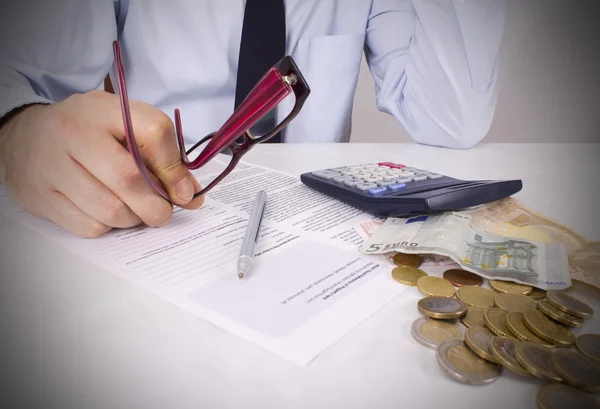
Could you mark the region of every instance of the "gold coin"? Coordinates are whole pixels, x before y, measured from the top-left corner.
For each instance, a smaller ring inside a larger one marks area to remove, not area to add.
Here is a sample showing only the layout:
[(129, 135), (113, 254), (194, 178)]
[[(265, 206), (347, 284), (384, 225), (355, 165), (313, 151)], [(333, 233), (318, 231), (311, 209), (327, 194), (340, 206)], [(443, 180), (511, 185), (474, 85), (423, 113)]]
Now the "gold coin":
[(593, 360), (600, 363), (600, 334), (584, 334), (577, 337), (576, 341), (576, 345), (579, 351), (584, 355)]
[(546, 291), (535, 287), (534, 286), (532, 292), (527, 296), (529, 297), (536, 301), (538, 301), (546, 297)]
[(528, 371), (534, 376), (548, 382), (561, 382), (562, 378), (557, 374), (553, 368), (552, 359), (552, 350), (528, 341), (523, 341), (516, 344), (515, 356), (516, 360)]
[(495, 359), (503, 366), (507, 368), (514, 373), (521, 376), (530, 376), (529, 372), (522, 367), (520, 363), (516, 360), (515, 355), (516, 346), (518, 341), (516, 341), (510, 338), (495, 336), (493, 336), (490, 345), (490, 350)]
[(467, 286), (468, 285), (481, 286), (483, 283), (483, 278), (477, 275), (466, 270), (460, 269), (450, 269), (443, 272), (443, 278), (447, 280), (457, 287)]
[(495, 295), (494, 301), (496, 306), (506, 311), (522, 312), (523, 313), (528, 310), (536, 308), (536, 303), (537, 302), (526, 296), (509, 293), (499, 293)]
[(465, 286), (460, 288), (456, 292), (456, 296), (468, 305), (477, 307), (490, 308), (494, 306), (494, 299), (495, 293), (488, 289), (477, 286)]
[(441, 344), (437, 351), (436, 356), (438, 362), (444, 371), (453, 378), (463, 383), (477, 385), (490, 383), (497, 379), (500, 374), (500, 366), (487, 361), (479, 357), (465, 345), (464, 341), (460, 340), (449, 340)]
[(562, 291), (547, 291), (547, 301), (560, 310), (579, 318), (588, 318), (593, 315), (593, 311), (591, 307), (585, 303)]
[(427, 275), (425, 272), (417, 268), (406, 266), (400, 266), (402, 267), (397, 267), (392, 270), (392, 276), (394, 280), (402, 284), (410, 286), (415, 286), (419, 278)]
[(466, 331), (464, 340), (466, 345), (474, 352), (479, 356), (484, 359), (493, 363), (498, 363), (491, 353), (489, 348), (493, 335), (487, 328), (479, 327), (471, 327)]
[(546, 300), (542, 300), (538, 302), (537, 307), (540, 311), (549, 317), (562, 324), (571, 327), (575, 327), (577, 328), (583, 326), (583, 319), (573, 316), (562, 311), (555, 307)]
[(484, 312), (484, 320), (487, 328), (491, 330), (495, 335), (503, 337), (513, 338), (512, 334), (506, 326), (506, 320), (507, 312), (498, 308), (491, 308)]
[(554, 351), (552, 355), (553, 368), (563, 379), (566, 383), (590, 393), (600, 393), (600, 363), (586, 357), (575, 350), (560, 349)]
[(491, 288), (500, 293), (507, 293), (523, 295), (527, 295), (531, 293), (533, 289), (533, 287), (529, 285), (525, 285), (513, 282), (508, 281), (494, 280), (489, 280), (489, 284)]
[(555, 322), (536, 309), (526, 311), (523, 316), (523, 321), (528, 328), (536, 335), (546, 341), (556, 345), (566, 347), (572, 345), (575, 341), (575, 337), (570, 329)]
[(432, 296), (453, 297), (455, 292), (454, 287), (450, 282), (441, 278), (433, 276), (424, 276), (419, 278), (417, 282), (417, 286), (422, 293), (426, 296)]
[(536, 335), (524, 324), (523, 319), (523, 313), (519, 312), (508, 312), (506, 319), (506, 326), (512, 334), (518, 339), (522, 341), (529, 341), (543, 346), (547, 348), (552, 348), (555, 346), (550, 343), (542, 339)]
[(467, 305), (463, 302), (455, 298), (451, 298), (438, 296), (431, 296), (420, 299), (418, 303), (418, 310), (426, 316), (437, 319), (456, 319), (464, 315), (467, 310)]
[(418, 342), (427, 347), (433, 349), (437, 349), (444, 341), (452, 339), (463, 339), (466, 331), (466, 327), (459, 323), (450, 321), (443, 321), (426, 318), (420, 318), (413, 322), (411, 330), (412, 335)]
[(461, 319), (462, 323), (468, 327), (472, 327), (476, 326), (481, 327), (485, 327), (484, 314), (487, 308), (469, 306), (465, 315)]
[(398, 266), (418, 267), (422, 264), (423, 260), (421, 256), (414, 254), (397, 253), (392, 257), (392, 261)]
[(539, 409), (600, 409), (600, 403), (590, 395), (582, 391), (567, 385), (561, 384), (549, 384), (541, 387), (537, 394), (536, 402)]

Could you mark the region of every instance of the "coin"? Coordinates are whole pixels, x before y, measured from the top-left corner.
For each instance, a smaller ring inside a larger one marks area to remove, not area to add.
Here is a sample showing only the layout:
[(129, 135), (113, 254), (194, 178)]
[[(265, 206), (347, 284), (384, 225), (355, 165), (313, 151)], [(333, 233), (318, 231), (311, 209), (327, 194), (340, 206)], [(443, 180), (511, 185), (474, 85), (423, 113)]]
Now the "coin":
[(489, 280), (489, 284), (491, 288), (500, 293), (507, 293), (523, 295), (527, 295), (532, 292), (533, 288), (532, 286), (517, 283), (508, 281), (494, 280)]
[(498, 363), (491, 353), (489, 348), (490, 348), (491, 339), (493, 335), (487, 328), (479, 327), (471, 327), (466, 331), (464, 340), (466, 345), (474, 352), (480, 357), (484, 359), (493, 363)]
[(553, 367), (557, 374), (562, 377), (565, 382), (573, 386), (591, 393), (596, 393), (600, 392), (600, 363), (586, 357), (575, 350), (558, 349), (553, 352), (552, 357)]
[(490, 350), (495, 359), (503, 366), (507, 368), (514, 373), (521, 376), (529, 376), (529, 372), (522, 367), (520, 363), (516, 360), (515, 355), (516, 346), (518, 341), (505, 337), (493, 336), (490, 345)]
[(397, 253), (392, 257), (392, 261), (398, 266), (418, 267), (422, 264), (423, 260), (421, 256), (414, 254)]
[(562, 378), (557, 374), (553, 368), (552, 361), (552, 350), (528, 341), (523, 341), (516, 344), (515, 356), (516, 360), (528, 371), (533, 375), (538, 378), (548, 382), (561, 382)]
[(547, 301), (560, 310), (567, 313), (580, 318), (588, 318), (593, 315), (593, 311), (591, 307), (585, 303), (562, 291), (547, 291)]
[(434, 296), (453, 297), (455, 292), (454, 287), (450, 282), (441, 278), (433, 276), (424, 276), (419, 278), (417, 282), (417, 286), (422, 293), (427, 296)]
[(559, 324), (553, 321), (538, 310), (527, 310), (523, 316), (523, 321), (527, 327), (536, 335), (546, 341), (556, 345), (566, 347), (572, 345), (575, 341), (575, 337), (570, 329)]
[(495, 293), (488, 289), (482, 287), (474, 286), (465, 286), (458, 289), (456, 293), (456, 296), (470, 306), (474, 306), (478, 307), (489, 308), (494, 306), (494, 299)]
[(537, 394), (537, 405), (539, 409), (600, 409), (600, 403), (590, 395), (586, 393), (567, 385), (561, 384), (542, 385)]
[(443, 274), (443, 278), (447, 280), (457, 287), (468, 286), (481, 286), (483, 283), (483, 278), (477, 275), (466, 270), (460, 269), (448, 269)]
[(417, 305), (420, 312), (429, 317), (437, 319), (456, 319), (464, 315), (467, 311), (467, 305), (460, 300), (453, 298), (435, 296), (431, 296), (420, 299)]
[(514, 336), (518, 339), (524, 341), (530, 341), (537, 344), (541, 345), (547, 348), (553, 348), (554, 345), (542, 339), (536, 335), (524, 324), (523, 319), (523, 313), (519, 312), (508, 312), (506, 319), (506, 326), (512, 334)]
[(418, 342), (427, 347), (433, 349), (437, 349), (444, 341), (454, 339), (462, 340), (466, 331), (466, 327), (459, 323), (450, 321), (441, 321), (428, 318), (420, 318), (413, 322), (411, 332), (413, 336)]
[(485, 327), (484, 314), (487, 308), (469, 306), (465, 315), (461, 319), (462, 323), (468, 327), (478, 326), (481, 327)]
[(449, 340), (441, 344), (436, 353), (437, 361), (448, 375), (457, 380), (467, 384), (478, 385), (491, 383), (497, 379), (500, 373), (500, 366), (487, 361), (478, 356), (468, 348), (462, 340)]
[(543, 313), (547, 316), (564, 325), (571, 327), (581, 327), (583, 324), (583, 319), (573, 316), (562, 311), (555, 307), (546, 300), (542, 300), (537, 303), (537, 308)]
[(494, 301), (497, 306), (502, 309), (506, 311), (524, 312), (530, 309), (536, 309), (536, 303), (537, 302), (526, 296), (509, 293), (499, 293), (495, 295)]
[(506, 320), (507, 312), (498, 308), (491, 308), (484, 312), (484, 320), (487, 328), (491, 331), (496, 335), (509, 338), (513, 338), (512, 334), (505, 324)]
[(417, 281), (419, 278), (427, 275), (425, 272), (417, 268), (408, 266), (400, 266), (402, 267), (397, 267), (392, 270), (392, 276), (394, 280), (402, 284), (410, 286), (416, 286)]
[(577, 337), (576, 341), (576, 345), (578, 349), (581, 353), (589, 358), (594, 360), (600, 363), (600, 335), (596, 334), (584, 334)]
[(535, 287), (534, 286), (532, 292), (527, 295), (529, 297), (537, 301), (538, 301), (546, 297), (546, 291)]

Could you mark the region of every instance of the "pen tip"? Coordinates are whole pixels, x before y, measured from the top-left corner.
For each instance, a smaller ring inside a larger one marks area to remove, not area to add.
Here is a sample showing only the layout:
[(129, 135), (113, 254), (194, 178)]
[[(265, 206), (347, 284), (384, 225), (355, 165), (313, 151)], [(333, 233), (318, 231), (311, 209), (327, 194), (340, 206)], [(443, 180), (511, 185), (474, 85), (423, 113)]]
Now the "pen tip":
[(243, 272), (239, 272), (238, 275), (238, 276), (241, 280), (244, 276)]

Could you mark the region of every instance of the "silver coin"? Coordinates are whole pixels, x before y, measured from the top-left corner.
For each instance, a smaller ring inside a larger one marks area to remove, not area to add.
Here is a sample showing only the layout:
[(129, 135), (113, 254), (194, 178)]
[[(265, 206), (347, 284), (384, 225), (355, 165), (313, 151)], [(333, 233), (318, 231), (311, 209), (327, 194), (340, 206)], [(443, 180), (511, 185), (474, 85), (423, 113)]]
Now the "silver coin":
[(412, 335), (418, 342), (427, 347), (432, 349), (436, 349), (446, 340), (458, 339), (463, 340), (467, 328), (463, 325), (455, 321), (443, 320), (437, 320), (429, 318), (419, 318), (413, 322), (411, 330)]
[(438, 349), (436, 354), (437, 360), (440, 365), (447, 374), (454, 379), (463, 383), (475, 385), (489, 384), (497, 379), (501, 372), (501, 367), (483, 359), (477, 355), (461, 340), (449, 340), (442, 343)]
[(600, 409), (600, 404), (591, 395), (567, 385), (561, 384), (552, 384), (550, 385), (546, 385), (540, 388), (537, 395), (537, 406), (541, 409)]

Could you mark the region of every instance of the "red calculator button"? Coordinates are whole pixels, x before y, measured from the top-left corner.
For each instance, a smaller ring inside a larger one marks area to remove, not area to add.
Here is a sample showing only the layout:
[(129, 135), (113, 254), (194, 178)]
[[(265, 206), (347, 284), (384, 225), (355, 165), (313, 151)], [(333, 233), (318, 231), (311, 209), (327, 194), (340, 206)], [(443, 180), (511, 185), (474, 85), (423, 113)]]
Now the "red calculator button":
[(402, 169), (406, 167), (406, 165), (402, 164), (390, 164), (392, 165), (387, 165), (391, 168)]
[(378, 163), (379, 166), (383, 166), (392, 167), (396, 165), (392, 162), (382, 162)]

